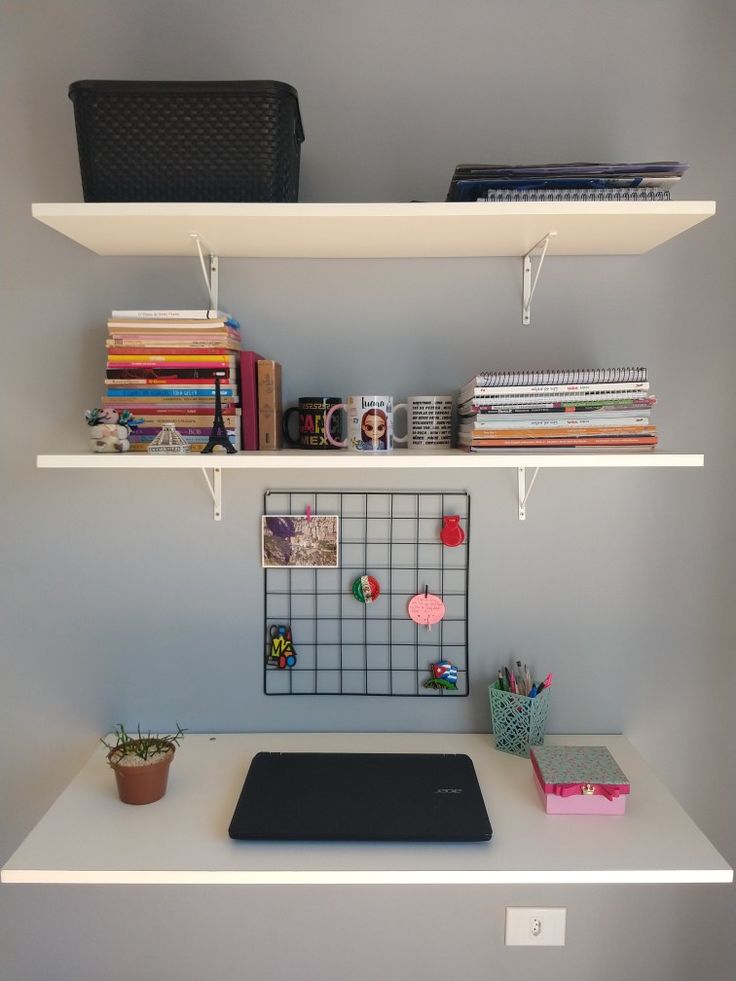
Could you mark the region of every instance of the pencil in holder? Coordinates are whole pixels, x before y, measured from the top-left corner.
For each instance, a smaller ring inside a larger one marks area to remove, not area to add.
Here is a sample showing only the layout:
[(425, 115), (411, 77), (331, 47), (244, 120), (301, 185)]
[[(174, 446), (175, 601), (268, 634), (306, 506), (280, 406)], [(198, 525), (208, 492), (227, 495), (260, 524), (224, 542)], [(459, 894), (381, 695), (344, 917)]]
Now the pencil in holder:
[(549, 688), (544, 689), (534, 698), (502, 690), (499, 686), (499, 682), (494, 682), (489, 688), (489, 693), (492, 727), (496, 740), (496, 749), (516, 755), (529, 757), (530, 746), (542, 745), (544, 741), (548, 711)]

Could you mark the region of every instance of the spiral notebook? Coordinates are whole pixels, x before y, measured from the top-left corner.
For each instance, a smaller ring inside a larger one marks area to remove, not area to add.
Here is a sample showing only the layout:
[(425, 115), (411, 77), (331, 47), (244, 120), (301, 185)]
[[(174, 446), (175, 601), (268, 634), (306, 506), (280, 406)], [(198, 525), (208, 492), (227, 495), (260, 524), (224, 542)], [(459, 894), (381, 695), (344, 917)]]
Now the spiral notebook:
[(623, 384), (640, 385), (646, 383), (648, 378), (647, 368), (640, 366), (624, 366), (618, 367), (579, 369), (555, 369), (522, 371), (504, 370), (494, 370), (480, 372), (465, 385), (463, 389), (484, 387), (503, 388), (519, 386), (576, 385), (594, 385)]
[(671, 201), (670, 191), (665, 188), (637, 187), (639, 188), (609, 189), (507, 189), (489, 189), (485, 195), (478, 196), (477, 200), (497, 203), (516, 202), (604, 202)]

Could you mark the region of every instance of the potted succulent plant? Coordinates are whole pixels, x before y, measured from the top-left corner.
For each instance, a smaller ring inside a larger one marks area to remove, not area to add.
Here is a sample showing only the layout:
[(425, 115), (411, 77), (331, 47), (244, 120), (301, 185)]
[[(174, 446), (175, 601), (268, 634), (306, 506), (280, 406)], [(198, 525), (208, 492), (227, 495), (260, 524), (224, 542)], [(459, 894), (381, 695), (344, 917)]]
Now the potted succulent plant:
[(108, 750), (107, 761), (115, 773), (120, 801), (130, 804), (144, 804), (156, 801), (163, 797), (166, 791), (169, 767), (176, 749), (185, 732), (177, 723), (177, 733), (164, 735), (143, 734), (139, 725), (135, 735), (128, 734), (122, 723), (115, 727), (113, 741), (101, 740)]

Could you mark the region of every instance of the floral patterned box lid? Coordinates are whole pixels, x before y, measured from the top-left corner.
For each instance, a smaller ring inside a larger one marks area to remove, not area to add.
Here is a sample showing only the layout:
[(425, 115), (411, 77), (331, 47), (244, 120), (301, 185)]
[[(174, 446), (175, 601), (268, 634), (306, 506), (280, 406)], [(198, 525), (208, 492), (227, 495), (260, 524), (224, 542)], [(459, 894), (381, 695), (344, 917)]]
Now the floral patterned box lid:
[(616, 795), (630, 793), (630, 782), (605, 746), (567, 746), (532, 747), (530, 752), (532, 763), (538, 778), (546, 793), (555, 793), (566, 797), (571, 792), (580, 792), (580, 787), (595, 788), (583, 792), (591, 793), (611, 791)]

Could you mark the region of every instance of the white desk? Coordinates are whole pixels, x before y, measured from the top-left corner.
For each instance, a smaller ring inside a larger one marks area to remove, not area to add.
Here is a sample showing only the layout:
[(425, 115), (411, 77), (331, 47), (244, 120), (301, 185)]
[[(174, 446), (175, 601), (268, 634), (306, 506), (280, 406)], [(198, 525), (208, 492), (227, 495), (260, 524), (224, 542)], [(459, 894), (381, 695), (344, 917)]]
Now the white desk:
[[(631, 781), (632, 791), (624, 817), (550, 816), (544, 812), (533, 783), (530, 761), (495, 751), (489, 734), (256, 733), (250, 734), (186, 735), (173, 763), (166, 798), (143, 808), (121, 804), (101, 746), (2, 869), (3, 883), (212, 884), (460, 884), (732, 882), (733, 872), (624, 736), (550, 736), (547, 743), (606, 744)], [(289, 843), (233, 842), (226, 833), (252, 755), (259, 751), (414, 752), (468, 753), (473, 759), (494, 830), (492, 842), (460, 844)]]

